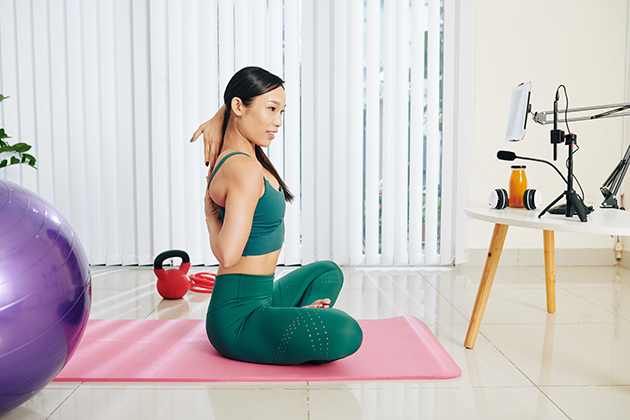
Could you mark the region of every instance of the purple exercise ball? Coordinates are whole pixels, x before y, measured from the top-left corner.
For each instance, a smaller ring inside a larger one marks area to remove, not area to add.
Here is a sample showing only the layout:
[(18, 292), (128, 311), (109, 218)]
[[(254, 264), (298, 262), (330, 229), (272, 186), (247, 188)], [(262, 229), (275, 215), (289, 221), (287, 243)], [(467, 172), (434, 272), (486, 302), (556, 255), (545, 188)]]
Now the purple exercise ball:
[(67, 221), (48, 203), (34, 193), (12, 182), (0, 178), (0, 416), (31, 398), (55, 378), (74, 353), (87, 325), (91, 303), (91, 278), (87, 256), (78, 238)]

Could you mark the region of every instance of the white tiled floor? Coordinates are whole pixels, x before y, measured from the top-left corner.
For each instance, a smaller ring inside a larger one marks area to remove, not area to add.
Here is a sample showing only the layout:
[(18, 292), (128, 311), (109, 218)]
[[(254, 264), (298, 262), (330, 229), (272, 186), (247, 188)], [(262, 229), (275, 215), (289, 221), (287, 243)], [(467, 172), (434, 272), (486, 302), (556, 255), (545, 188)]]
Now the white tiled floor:
[[(423, 320), (462, 369), (462, 376), (457, 380), (428, 382), (282, 383), (167, 384), (163, 383), (53, 383), (24, 405), (4, 416), (1, 420), (60, 419), (213, 419), (222, 420), (245, 419), (323, 419), (607, 419), (630, 419), (630, 271), (615, 267), (557, 267), (557, 313), (547, 314), (545, 307), (544, 271), (542, 267), (499, 267), (476, 346), (473, 350), (464, 349), (463, 343), (481, 272), (481, 266), (452, 269), (344, 268), (346, 283), (336, 306), (358, 318), (371, 319), (411, 314)], [(151, 268), (93, 267), (93, 318), (136, 319), (204, 318), (209, 296), (189, 292), (183, 301), (163, 301), (156, 292)], [(279, 267), (278, 276), (291, 269)], [(208, 268), (196, 267), (192, 271), (208, 271)]]

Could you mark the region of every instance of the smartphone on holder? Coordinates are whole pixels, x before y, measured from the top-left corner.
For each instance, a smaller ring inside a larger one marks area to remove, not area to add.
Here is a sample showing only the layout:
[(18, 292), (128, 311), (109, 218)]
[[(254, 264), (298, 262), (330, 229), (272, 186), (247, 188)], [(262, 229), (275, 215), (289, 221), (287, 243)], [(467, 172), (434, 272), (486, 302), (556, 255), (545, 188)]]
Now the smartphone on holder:
[(519, 141), (524, 138), (527, 120), (527, 115), (529, 112), (529, 106), (531, 87), (531, 82), (526, 82), (520, 84), (511, 91), (510, 104), (508, 119), (508, 123), (506, 133), (505, 140), (509, 142)]

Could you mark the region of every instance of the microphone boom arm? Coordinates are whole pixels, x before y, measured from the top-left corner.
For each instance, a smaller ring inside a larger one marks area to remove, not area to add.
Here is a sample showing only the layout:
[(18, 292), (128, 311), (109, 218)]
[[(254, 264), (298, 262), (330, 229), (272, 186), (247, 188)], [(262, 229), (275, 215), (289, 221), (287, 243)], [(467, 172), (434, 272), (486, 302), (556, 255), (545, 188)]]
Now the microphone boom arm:
[[(630, 103), (622, 103), (620, 104), (601, 105), (569, 109), (565, 111), (568, 113), (573, 112), (580, 112), (596, 110), (609, 109), (609, 110), (601, 113), (589, 116), (583, 116), (565, 119), (563, 114), (565, 112), (559, 112), (558, 117), (558, 123), (562, 123), (587, 120), (609, 118), (613, 117), (630, 116), (630, 112), (620, 112), (630, 108)], [(553, 111), (541, 111), (533, 114), (533, 120), (537, 123), (543, 125), (553, 123), (553, 121), (547, 121), (547, 115), (553, 116)]]

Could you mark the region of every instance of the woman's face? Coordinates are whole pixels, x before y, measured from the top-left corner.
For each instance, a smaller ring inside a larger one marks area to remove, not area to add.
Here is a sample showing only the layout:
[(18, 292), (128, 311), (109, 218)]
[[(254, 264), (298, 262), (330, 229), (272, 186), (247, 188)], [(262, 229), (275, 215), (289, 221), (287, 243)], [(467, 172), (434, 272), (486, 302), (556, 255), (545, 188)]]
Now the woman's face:
[(285, 92), (282, 86), (256, 97), (248, 107), (243, 107), (238, 129), (245, 138), (250, 141), (261, 147), (268, 147), (274, 138), (282, 124), (282, 115), (284, 111), (286, 99)]

